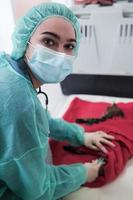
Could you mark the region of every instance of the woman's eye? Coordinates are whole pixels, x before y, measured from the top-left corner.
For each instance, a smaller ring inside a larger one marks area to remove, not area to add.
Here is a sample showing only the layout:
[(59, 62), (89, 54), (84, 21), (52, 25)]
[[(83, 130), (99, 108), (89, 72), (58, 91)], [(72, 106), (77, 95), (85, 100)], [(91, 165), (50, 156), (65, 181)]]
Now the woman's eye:
[(44, 39), (43, 42), (46, 46), (53, 46), (55, 43), (53, 40), (49, 39)]
[(75, 45), (73, 44), (69, 44), (65, 45), (65, 48), (69, 50), (73, 50), (75, 47)]

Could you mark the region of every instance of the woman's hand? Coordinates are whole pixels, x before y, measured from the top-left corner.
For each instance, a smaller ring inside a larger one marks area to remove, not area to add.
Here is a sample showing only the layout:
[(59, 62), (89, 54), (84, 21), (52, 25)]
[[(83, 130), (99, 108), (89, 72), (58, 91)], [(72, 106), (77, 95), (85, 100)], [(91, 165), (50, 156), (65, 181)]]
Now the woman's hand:
[(102, 162), (100, 161), (99, 163), (99, 160), (94, 160), (96, 161), (92, 161), (91, 163), (85, 163), (84, 165), (87, 171), (87, 176), (88, 174), (87, 178), (87, 182), (89, 182), (89, 183), (94, 181), (98, 176), (99, 172), (101, 166), (104, 165), (104, 164), (103, 160)]
[(113, 136), (109, 135), (102, 131), (95, 131), (97, 132), (85, 133), (85, 140), (84, 144), (85, 146), (95, 150), (100, 150), (104, 152), (104, 153), (108, 153), (107, 149), (104, 147), (104, 143), (105, 144), (111, 147), (115, 147), (115, 145), (109, 140), (114, 140), (115, 138)]

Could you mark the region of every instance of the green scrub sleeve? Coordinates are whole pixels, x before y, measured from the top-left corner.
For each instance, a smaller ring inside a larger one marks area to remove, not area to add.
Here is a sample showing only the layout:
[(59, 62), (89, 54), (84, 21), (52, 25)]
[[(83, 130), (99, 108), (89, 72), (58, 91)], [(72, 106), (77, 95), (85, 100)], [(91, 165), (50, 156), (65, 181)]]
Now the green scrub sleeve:
[[(26, 94), (23, 89), (22, 96), (19, 91), (19, 95), (15, 98), (18, 100), (14, 100), (15, 91), (9, 99), (3, 101), (5, 101), (4, 109), (0, 124), (1, 131), (0, 138), (0, 144), (1, 148), (0, 155), (0, 180), (7, 186), (6, 195), (7, 195), (8, 191), (12, 191), (14, 199), (17, 200), (21, 199), (28, 200), (56, 200), (68, 194), (73, 191), (77, 190), (80, 186), (86, 182), (87, 176), (86, 168), (82, 164), (62, 165), (56, 166), (47, 164), (45, 161), (48, 151), (48, 124), (46, 114), (42, 108), (39, 102), (34, 94), (30, 97), (29, 92)], [(5, 200), (9, 200), (8, 198), (4, 198)], [(19, 103), (17, 106), (17, 102)]]
[(35, 148), (27, 152), (19, 158), (15, 158), (8, 162), (0, 164), (0, 174), (1, 180), (3, 180), (7, 185), (20, 199), (29, 200), (55, 200), (60, 198), (66, 195), (71, 192), (76, 190), (86, 181), (87, 177), (87, 173), (85, 167), (81, 164), (63, 165), (57, 166), (49, 165), (44, 162), (44, 155), (46, 150), (46, 146), (42, 148)]
[[(61, 165), (57, 166), (46, 164), (46, 160), (48, 153), (49, 125), (47, 115), (40, 102), (37, 97), (37, 95), (29, 81), (14, 71), (3, 57), (0, 57), (0, 93), (2, 94), (0, 100), (0, 170), (0, 199), (9, 200), (56, 200), (64, 196), (73, 191), (77, 190), (80, 186), (86, 182), (87, 176), (87, 171), (83, 164)], [(4, 189), (2, 194), (1, 190), (2, 185)], [(8, 198), (12, 192), (12, 197)]]
[(75, 123), (70, 123), (64, 120), (59, 118), (60, 119), (56, 118), (58, 119), (54, 118), (52, 118), (48, 112), (49, 125), (50, 131), (49, 137), (50, 137), (59, 141), (67, 141), (71, 144), (75, 146), (79, 146), (84, 144), (84, 128), (83, 128)]

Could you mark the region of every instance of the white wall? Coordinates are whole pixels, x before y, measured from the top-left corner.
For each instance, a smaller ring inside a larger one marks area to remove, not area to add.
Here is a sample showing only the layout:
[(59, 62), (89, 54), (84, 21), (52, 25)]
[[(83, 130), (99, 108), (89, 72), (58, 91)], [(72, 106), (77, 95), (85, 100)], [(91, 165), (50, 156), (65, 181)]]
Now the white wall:
[(69, 7), (73, 5), (73, 0), (52, 0), (52, 2), (55, 2), (62, 3)]
[(51, 1), (52, 0), (11, 0), (14, 14), (15, 21), (16, 20), (26, 13), (30, 8), (40, 3), (47, 2)]
[(10, 1), (11, 0), (3, 0), (5, 1), (1, 1), (0, 8), (0, 51), (5, 51), (9, 53), (10, 53), (11, 49), (12, 49), (11, 36), (13, 29), (14, 25), (14, 21), (13, 17), (12, 8)]

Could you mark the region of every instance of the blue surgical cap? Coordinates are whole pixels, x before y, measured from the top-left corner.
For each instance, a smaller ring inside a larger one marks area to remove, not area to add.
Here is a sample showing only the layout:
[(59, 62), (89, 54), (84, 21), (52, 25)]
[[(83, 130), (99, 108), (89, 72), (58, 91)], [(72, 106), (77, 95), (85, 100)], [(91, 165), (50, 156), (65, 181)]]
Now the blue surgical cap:
[(75, 51), (75, 52), (79, 52), (78, 51), (80, 40), (81, 35), (80, 32), (80, 26), (77, 18), (72, 11), (63, 4), (57, 3), (43, 3), (36, 6), (34, 7), (27, 12), (23, 17), (19, 19), (16, 25), (14, 32), (12, 36), (13, 46), (12, 54), (11, 55), (13, 59), (17, 60), (23, 57), (25, 53), (27, 46), (28, 42), (32, 36), (34, 32), (41, 23), (51, 17), (58, 16), (62, 17), (69, 21), (73, 26), (75, 30), (76, 35), (77, 45)]

